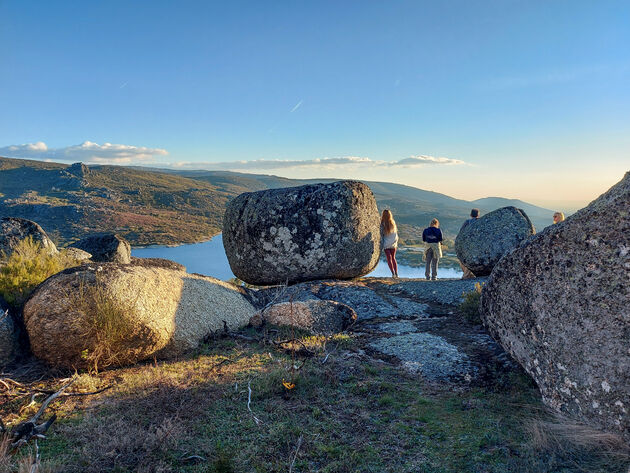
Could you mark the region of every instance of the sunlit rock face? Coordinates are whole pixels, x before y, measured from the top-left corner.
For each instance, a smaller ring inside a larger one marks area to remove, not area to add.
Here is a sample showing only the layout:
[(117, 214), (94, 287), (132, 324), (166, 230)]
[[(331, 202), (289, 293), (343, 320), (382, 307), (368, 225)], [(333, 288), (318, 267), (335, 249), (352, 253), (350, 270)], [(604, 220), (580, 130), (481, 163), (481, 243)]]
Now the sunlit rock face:
[(24, 307), (24, 320), (34, 355), (53, 366), (65, 368), (87, 368), (89, 356), (101, 347), (104, 339), (111, 345), (113, 364), (117, 366), (132, 364), (145, 358), (167, 358), (180, 355), (195, 348), (210, 334), (225, 328), (236, 329), (247, 324), (256, 311), (239, 288), (226, 282), (196, 274), (188, 274), (183, 266), (167, 260), (134, 258), (130, 264), (107, 263), (91, 264), (66, 270), (48, 279), (37, 288)]
[(335, 279), (348, 279), (369, 273), (378, 263), (380, 247), (379, 214), (374, 196), (368, 186), (358, 181), (339, 181), (329, 184), (320, 184), (270, 190), (241, 194), (228, 204), (223, 223), (223, 243), (233, 273), (242, 280), (252, 284), (269, 285), (330, 278)]
[(547, 405), (604, 430), (619, 433), (630, 439), (630, 172), (620, 182), (585, 208), (558, 224), (549, 227), (503, 257), (495, 267), (483, 290), (481, 304), (484, 321), (493, 335), (534, 378)]
[(517, 246), (524, 240), (534, 234), (535, 230), (529, 218), (523, 210), (512, 206), (508, 206), (493, 211), (475, 220), (469, 220), (462, 226), (455, 240), (455, 249), (458, 259), (477, 276), (486, 276), (490, 274), (493, 268), (503, 255)]

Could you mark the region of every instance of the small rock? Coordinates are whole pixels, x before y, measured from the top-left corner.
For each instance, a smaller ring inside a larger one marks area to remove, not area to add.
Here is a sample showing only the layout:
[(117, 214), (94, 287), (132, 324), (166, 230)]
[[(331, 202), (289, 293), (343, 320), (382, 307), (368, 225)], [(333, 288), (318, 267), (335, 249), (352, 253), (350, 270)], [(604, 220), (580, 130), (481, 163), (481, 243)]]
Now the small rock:
[(129, 242), (123, 238), (115, 234), (107, 233), (100, 233), (87, 236), (69, 246), (72, 248), (77, 248), (83, 250), (92, 255), (91, 259), (96, 262), (112, 262), (124, 264), (130, 263), (131, 259), (131, 248)]
[(357, 319), (357, 313), (347, 305), (332, 301), (314, 300), (309, 301), (287, 302), (272, 305), (250, 319), (250, 325), (259, 326), (264, 322), (276, 325), (291, 326), (322, 334), (331, 334), (340, 332), (344, 330)]

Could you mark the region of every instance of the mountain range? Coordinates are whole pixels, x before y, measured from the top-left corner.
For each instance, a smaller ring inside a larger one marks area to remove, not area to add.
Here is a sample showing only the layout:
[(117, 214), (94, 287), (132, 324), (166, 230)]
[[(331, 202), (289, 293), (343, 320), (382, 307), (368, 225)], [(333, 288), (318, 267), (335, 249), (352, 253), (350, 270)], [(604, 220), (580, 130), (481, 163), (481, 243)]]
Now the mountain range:
[[(206, 240), (220, 232), (223, 213), (228, 201), (240, 193), (275, 188), (334, 181), (334, 179), (318, 179), (298, 180), (269, 175), (249, 174), (224, 171), (180, 170), (102, 165), (65, 164), (8, 158), (0, 158), (0, 215), (28, 218), (39, 223), (58, 244), (67, 244), (90, 233), (105, 231), (117, 232), (136, 245), (191, 243)], [(500, 207), (512, 205), (524, 210), (538, 229), (550, 224), (553, 211), (517, 200), (492, 197), (470, 201), (453, 198), (443, 194), (394, 183), (364, 181), (373, 190), (379, 209), (390, 208), (398, 224), (401, 238), (408, 243), (419, 242), (422, 231), (434, 217), (438, 218), (446, 236), (453, 238), (473, 207), (479, 208), (483, 214)]]

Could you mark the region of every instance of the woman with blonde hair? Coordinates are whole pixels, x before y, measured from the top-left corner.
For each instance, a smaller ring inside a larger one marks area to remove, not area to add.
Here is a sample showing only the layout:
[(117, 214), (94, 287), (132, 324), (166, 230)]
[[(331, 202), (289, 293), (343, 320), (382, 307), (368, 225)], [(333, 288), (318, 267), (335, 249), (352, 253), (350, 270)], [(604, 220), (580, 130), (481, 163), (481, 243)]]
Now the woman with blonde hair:
[(439, 227), (439, 222), (437, 218), (433, 218), (430, 223), (430, 226), (424, 230), (422, 238), (428, 245), (428, 246), (425, 252), (426, 260), (425, 275), (427, 280), (437, 280), (437, 271), (439, 259), (442, 255), (441, 243), (443, 239), (443, 235)]
[(392, 277), (398, 277), (397, 266), (395, 255), (397, 247), (398, 241), (397, 227), (390, 210), (385, 210), (382, 212), (381, 225), (381, 232), (383, 240), (383, 246), (387, 261), (388, 266), (392, 274)]
[(553, 224), (556, 224), (561, 222), (565, 220), (565, 217), (563, 213), (561, 212), (555, 212), (553, 215)]

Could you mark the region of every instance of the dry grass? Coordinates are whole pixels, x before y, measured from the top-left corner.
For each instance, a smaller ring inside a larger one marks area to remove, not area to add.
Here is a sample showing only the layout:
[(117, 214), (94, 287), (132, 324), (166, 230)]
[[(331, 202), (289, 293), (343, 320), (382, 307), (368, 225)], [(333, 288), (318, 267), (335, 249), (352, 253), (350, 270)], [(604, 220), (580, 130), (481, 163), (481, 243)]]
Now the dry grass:
[(556, 414), (549, 414), (550, 419), (533, 419), (526, 424), (533, 448), (542, 452), (562, 452), (567, 455), (591, 455), (593, 451), (608, 456), (618, 461), (630, 463), (630, 446), (620, 436), (610, 433), (603, 432)]
[(85, 282), (81, 283), (77, 291), (66, 296), (72, 300), (72, 304), (77, 311), (85, 315), (84, 337), (89, 346), (81, 353), (81, 357), (85, 360), (90, 371), (97, 372), (101, 369), (125, 365), (133, 362), (138, 358), (136, 345), (146, 344), (150, 333), (139, 334), (137, 325), (133, 323), (132, 315), (135, 310), (135, 302), (132, 297), (122, 300), (112, 295), (104, 283), (97, 276), (94, 282), (90, 283)]

